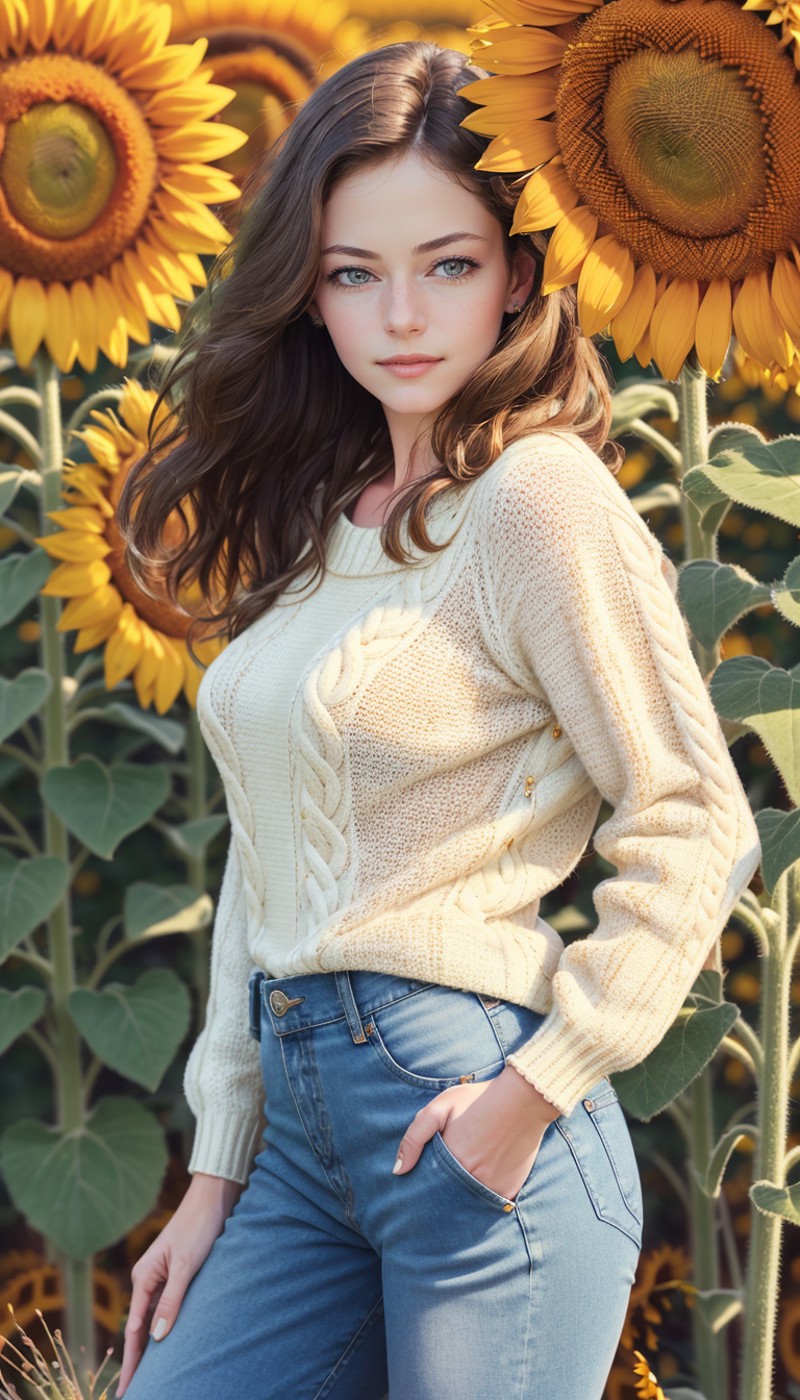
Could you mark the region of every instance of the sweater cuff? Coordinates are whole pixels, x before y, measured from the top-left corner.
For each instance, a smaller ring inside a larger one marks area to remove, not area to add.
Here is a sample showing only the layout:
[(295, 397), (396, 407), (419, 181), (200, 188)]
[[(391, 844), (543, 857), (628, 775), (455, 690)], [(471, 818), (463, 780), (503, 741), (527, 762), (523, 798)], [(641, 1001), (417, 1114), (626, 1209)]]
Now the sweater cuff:
[(506, 1057), (506, 1061), (534, 1086), (544, 1098), (564, 1115), (569, 1115), (577, 1104), (608, 1072), (607, 1055), (588, 1042), (587, 1038), (564, 1020), (558, 1008), (554, 1006), (534, 1035), (525, 1043)]
[(261, 1116), (254, 1121), (242, 1118), (241, 1113), (234, 1113), (229, 1117), (218, 1118), (205, 1115), (198, 1121), (191, 1155), (187, 1170), (191, 1174), (197, 1171), (234, 1180), (243, 1184), (247, 1183), (262, 1132)]

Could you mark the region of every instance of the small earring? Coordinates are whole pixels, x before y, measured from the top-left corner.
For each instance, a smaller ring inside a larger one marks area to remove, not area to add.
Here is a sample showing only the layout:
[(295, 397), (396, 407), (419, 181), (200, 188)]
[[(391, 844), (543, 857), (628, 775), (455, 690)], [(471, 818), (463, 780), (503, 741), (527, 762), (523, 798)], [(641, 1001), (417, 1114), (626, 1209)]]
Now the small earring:
[(512, 309), (514, 314), (518, 314), (521, 312), (521, 308), (518, 302), (515, 301)]
[(325, 325), (324, 318), (316, 316), (312, 313), (310, 313), (310, 317), (314, 326), (317, 328), (321, 328)]

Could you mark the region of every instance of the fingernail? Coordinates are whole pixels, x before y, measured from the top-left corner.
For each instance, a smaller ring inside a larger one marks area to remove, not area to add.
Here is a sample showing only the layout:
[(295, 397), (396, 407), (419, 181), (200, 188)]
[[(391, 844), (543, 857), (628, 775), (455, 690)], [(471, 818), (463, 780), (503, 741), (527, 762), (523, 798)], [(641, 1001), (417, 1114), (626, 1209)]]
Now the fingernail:
[(166, 1331), (167, 1323), (166, 1319), (164, 1317), (160, 1317), (157, 1321), (152, 1335), (156, 1341), (161, 1339)]
[(402, 1157), (398, 1156), (392, 1169), (393, 1174), (396, 1174), (401, 1171), (402, 1167)]

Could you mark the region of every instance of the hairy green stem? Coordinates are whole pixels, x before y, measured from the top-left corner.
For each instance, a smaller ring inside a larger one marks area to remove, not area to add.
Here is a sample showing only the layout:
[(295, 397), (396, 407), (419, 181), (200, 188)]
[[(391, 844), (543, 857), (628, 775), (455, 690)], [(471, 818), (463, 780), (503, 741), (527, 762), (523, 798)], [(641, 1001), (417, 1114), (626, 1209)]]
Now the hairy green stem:
[[(787, 957), (787, 947), (800, 918), (800, 871), (796, 864), (783, 872), (776, 885), (775, 902), (779, 918), (778, 927), (769, 929), (770, 953), (762, 962), (762, 982), (760, 1034), (764, 1052), (764, 1071), (758, 1091), (760, 1132), (753, 1163), (753, 1181), (766, 1180), (781, 1188), (785, 1183), (786, 1145), (788, 1124), (790, 1005), (791, 964)], [(742, 1333), (740, 1400), (769, 1400), (774, 1393), (773, 1376), (783, 1221), (779, 1216), (766, 1215), (754, 1206), (749, 1241), (745, 1310)]]
[[(62, 1134), (82, 1129), (84, 1116), (80, 1035), (67, 1005), (76, 983), (71, 917), (71, 892), (70, 887), (47, 919), (50, 961), (53, 968), (52, 994), (56, 1044), (59, 1066), (57, 1089), (57, 1123)], [(44, 771), (69, 762), (63, 682), (66, 674), (64, 635), (56, 629), (62, 611), (59, 598), (40, 595), (41, 665), (53, 681), (43, 709)], [(62, 507), (63, 442), (59, 371), (43, 349), (35, 357), (36, 383), (41, 402), (40, 430), (42, 467), (41, 530), (43, 536), (55, 528), (46, 513)], [(96, 1369), (91, 1259), (77, 1260), (57, 1250), (67, 1304), (67, 1337), (72, 1355), (82, 1357), (81, 1367)], [(68, 831), (63, 823), (47, 805), (43, 805), (43, 852), (69, 863)]]

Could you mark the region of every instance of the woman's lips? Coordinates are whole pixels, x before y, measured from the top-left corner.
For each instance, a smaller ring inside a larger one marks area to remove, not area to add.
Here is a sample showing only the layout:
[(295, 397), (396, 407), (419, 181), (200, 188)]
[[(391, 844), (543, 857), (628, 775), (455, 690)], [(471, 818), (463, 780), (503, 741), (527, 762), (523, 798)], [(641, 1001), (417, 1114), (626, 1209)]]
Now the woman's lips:
[(428, 359), (410, 362), (379, 362), (382, 366), (399, 377), (418, 377), (431, 369), (442, 360), (432, 360)]

